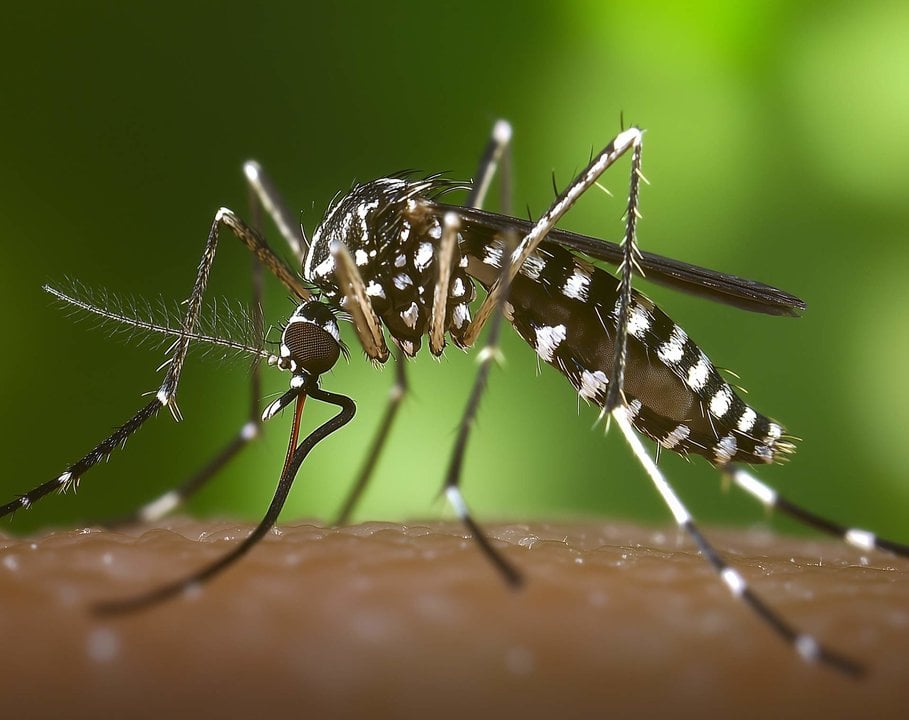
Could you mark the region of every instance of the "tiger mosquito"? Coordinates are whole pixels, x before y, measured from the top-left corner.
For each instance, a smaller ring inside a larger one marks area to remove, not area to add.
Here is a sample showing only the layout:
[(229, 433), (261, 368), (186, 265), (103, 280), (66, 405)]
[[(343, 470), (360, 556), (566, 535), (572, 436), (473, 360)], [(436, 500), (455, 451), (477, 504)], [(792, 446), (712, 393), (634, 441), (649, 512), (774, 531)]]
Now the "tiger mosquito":
[[(883, 539), (870, 532), (833, 522), (791, 502), (756, 477), (745, 465), (776, 462), (795, 450), (782, 426), (746, 404), (684, 330), (631, 284), (635, 273), (661, 284), (750, 311), (783, 316), (797, 315), (805, 306), (799, 298), (771, 286), (642, 251), (637, 246), (643, 134), (637, 126), (622, 130), (556, 198), (547, 211), (533, 223), (507, 215), (511, 126), (502, 119), (496, 123), (472, 184), (461, 184), (435, 174), (422, 178), (404, 173), (363, 183), (336, 197), (309, 240), (256, 162), (243, 166), (257, 220), (250, 226), (229, 209), (220, 208), (213, 219), (182, 321), (176, 326), (143, 320), (50, 287), (44, 288), (67, 305), (135, 329), (173, 337), (161, 386), (143, 408), (63, 473), (0, 507), (0, 516), (28, 508), (50, 492), (67, 490), (166, 406), (179, 421), (176, 393), (190, 343), (209, 343), (248, 353), (291, 375), (288, 390), (260, 412), (258, 366), (253, 371), (252, 409), (248, 420), (221, 453), (186, 483), (142, 507), (132, 518), (147, 521), (166, 515), (207, 482), (262, 429), (260, 425), (294, 404), (292, 426), (277, 489), (263, 519), (251, 534), (221, 558), (190, 575), (131, 598), (97, 604), (96, 611), (111, 615), (154, 605), (209, 580), (243, 556), (274, 526), (299, 468), (313, 447), (354, 418), (355, 404), (349, 397), (320, 388), (320, 379), (347, 351), (340, 339), (339, 319), (350, 319), (366, 357), (378, 365), (390, 359), (387, 335), (394, 349), (395, 379), (384, 415), (363, 466), (338, 518), (347, 520), (376, 463), (408, 386), (404, 360), (416, 355), (425, 336), (433, 356), (443, 353), (447, 335), (457, 348), (472, 348), (484, 326), (489, 325), (474, 384), (462, 417), (443, 488), (447, 501), (508, 585), (519, 586), (523, 576), (492, 543), (472, 516), (460, 489), (462, 459), (491, 365), (497, 357), (500, 324), (505, 318), (541, 359), (564, 375), (581, 398), (601, 408), (601, 418), (613, 419), (682, 530), (687, 533), (726, 587), (805, 660), (818, 662), (849, 675), (861, 675), (864, 666), (797, 628), (765, 602), (707, 540), (641, 440), (641, 434), (679, 455), (702, 455), (731, 482), (760, 503), (865, 551), (880, 550), (907, 557), (909, 545)], [(223, 226), (255, 255), (254, 309), (260, 344), (254, 346), (206, 334), (198, 329), (205, 291)], [(623, 240), (617, 244), (555, 228), (564, 215), (610, 166), (627, 153), (632, 158)], [(283, 327), (277, 355), (261, 349), (261, 266), (270, 271), (300, 302)], [(339, 412), (299, 442), (303, 403), (307, 397), (336, 406)], [(292, 270), (256, 230), (261, 209), (269, 215), (302, 271)], [(481, 209), (499, 167), (505, 215)], [(452, 190), (468, 190), (464, 206), (442, 202)], [(596, 265), (595, 260), (618, 265), (619, 280)], [(477, 283), (487, 293), (472, 317)]]

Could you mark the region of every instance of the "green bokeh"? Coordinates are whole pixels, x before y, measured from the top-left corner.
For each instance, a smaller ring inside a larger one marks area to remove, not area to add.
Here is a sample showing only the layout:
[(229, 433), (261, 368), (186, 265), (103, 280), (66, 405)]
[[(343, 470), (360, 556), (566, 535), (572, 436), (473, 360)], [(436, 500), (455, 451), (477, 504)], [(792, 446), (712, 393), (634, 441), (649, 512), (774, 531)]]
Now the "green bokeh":
[[(157, 388), (160, 351), (131, 347), (64, 317), (40, 290), (42, 283), (74, 275), (90, 285), (147, 296), (186, 297), (211, 217), (220, 205), (246, 209), (240, 164), (250, 156), (262, 161), (311, 230), (333, 194), (351, 183), (408, 167), (469, 177), (494, 119), (507, 116), (514, 124), (516, 206), (542, 212), (551, 197), (550, 172), (562, 183), (619, 130), (620, 116), (647, 129), (641, 243), (648, 249), (779, 285), (806, 298), (810, 310), (798, 321), (761, 317), (655, 289), (655, 297), (721, 365), (737, 370), (754, 406), (779, 419), (804, 440), (790, 466), (762, 469), (762, 477), (819, 511), (905, 539), (909, 491), (907, 351), (909, 189), (909, 7), (902, 3), (668, 2), (461, 3), (147, 3), (66, 3), (6, 12), (0, 85), (0, 232), (4, 238), (2, 391), (3, 495), (11, 497), (54, 476), (139, 406), (142, 393)], [(565, 381), (512, 336), (484, 403), (465, 467), (465, 491), (482, 519), (614, 515), (661, 522), (669, 516), (614, 432), (606, 439)], [(71, 523), (124, 510), (181, 481), (233, 434), (247, 408), (246, 366), (196, 360), (189, 364), (180, 393), (183, 424), (162, 416), (86, 480), (76, 497), (54, 498), (15, 518), (14, 528)], [(359, 516), (390, 519), (443, 513), (437, 495), (474, 368), (473, 357), (451, 349), (439, 363), (424, 355), (410, 365), (413, 391)], [(284, 518), (330, 515), (341, 500), (381, 414), (391, 371), (375, 371), (356, 352), (323, 383), (358, 400), (356, 423), (321, 445), (305, 465)], [(258, 517), (268, 501), (283, 457), (287, 417), (191, 505), (198, 513)], [(664, 453), (663, 465), (698, 515), (712, 523), (761, 519), (761, 512), (735, 493), (722, 494), (717, 475), (699, 458), (690, 464)], [(564, 225), (615, 240), (620, 235), (626, 164), (604, 179), (615, 198), (593, 192)], [(213, 294), (244, 299), (248, 293), (248, 259), (235, 241), (223, 244), (213, 277)], [(270, 288), (267, 318), (277, 324), (291, 307), (281, 288)], [(286, 388), (287, 376), (271, 372), (267, 393)], [(313, 407), (308, 423), (326, 417)]]

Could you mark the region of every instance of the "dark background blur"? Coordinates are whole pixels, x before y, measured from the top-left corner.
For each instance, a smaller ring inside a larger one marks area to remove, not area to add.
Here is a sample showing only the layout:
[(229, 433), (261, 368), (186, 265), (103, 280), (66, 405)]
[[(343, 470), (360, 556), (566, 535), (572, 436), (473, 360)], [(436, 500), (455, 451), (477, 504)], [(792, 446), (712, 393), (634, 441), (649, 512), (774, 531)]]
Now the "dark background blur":
[[(64, 316), (41, 290), (42, 283), (74, 276), (94, 287), (179, 299), (186, 298), (210, 221), (220, 204), (247, 212), (240, 164), (252, 156), (264, 164), (311, 231), (333, 194), (352, 183), (409, 167), (469, 177), (495, 118), (507, 117), (514, 125), (515, 205), (540, 213), (551, 199), (551, 171), (562, 184), (620, 129), (620, 116), (647, 129), (640, 241), (647, 249), (775, 284), (806, 298), (810, 309), (798, 320), (753, 315), (661, 290), (651, 294), (719, 364), (737, 371), (754, 407), (780, 420), (803, 441), (789, 466), (761, 469), (761, 476), (818, 511), (907, 540), (909, 508), (909, 380), (906, 376), (909, 245), (909, 6), (900, 2), (461, 3), (52, 3), (6, 9), (0, 54), (0, 232), (3, 238), (2, 469), (0, 487), (4, 499), (55, 476), (140, 406), (142, 393), (158, 388), (161, 351), (127, 345)], [(495, 371), (467, 457), (464, 488), (482, 519), (614, 515), (668, 523), (668, 515), (616, 432), (605, 438), (563, 378), (546, 366), (538, 376), (533, 353), (509, 332), (504, 369)], [(3, 529), (76, 522), (124, 510), (180, 482), (234, 433), (246, 413), (248, 368), (243, 361), (225, 365), (196, 358), (187, 366), (178, 397), (186, 420), (178, 426), (164, 412), (107, 465), (89, 473), (76, 497), (48, 499)], [(444, 510), (437, 494), (475, 365), (472, 357), (450, 349), (439, 363), (422, 354), (410, 369), (413, 391), (358, 518), (436, 516)], [(303, 467), (284, 519), (331, 515), (341, 500), (381, 414), (391, 372), (374, 370), (356, 350), (323, 384), (357, 399), (360, 414), (351, 426), (322, 444)], [(259, 518), (271, 495), (283, 455), (289, 416), (272, 421), (266, 436), (191, 505), (199, 513)], [(718, 477), (701, 458), (689, 464), (666, 452), (662, 464), (699, 517), (710, 522), (761, 521), (762, 511), (736, 493), (722, 494)], [(616, 197), (594, 192), (565, 220), (566, 227), (617, 240), (628, 175), (625, 162), (604, 178)], [(225, 235), (212, 280), (212, 294), (246, 300), (248, 288), (246, 251)], [(293, 307), (273, 282), (266, 302), (267, 322), (278, 324)], [(270, 371), (265, 393), (286, 389), (287, 376)], [(311, 404), (308, 424), (326, 417)]]

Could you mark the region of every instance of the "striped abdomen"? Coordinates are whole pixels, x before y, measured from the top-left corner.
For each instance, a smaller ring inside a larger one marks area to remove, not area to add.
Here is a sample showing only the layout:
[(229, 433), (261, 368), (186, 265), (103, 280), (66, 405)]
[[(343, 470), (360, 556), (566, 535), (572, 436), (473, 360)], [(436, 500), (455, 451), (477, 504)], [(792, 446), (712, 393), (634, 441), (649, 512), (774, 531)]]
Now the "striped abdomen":
[[(783, 428), (745, 404), (693, 340), (649, 299), (635, 291), (631, 308), (624, 391), (636, 429), (678, 453), (696, 453), (719, 465), (734, 461), (770, 463), (794, 449), (791, 443), (781, 440)], [(617, 297), (617, 279), (556, 245), (546, 245), (529, 258), (515, 280), (509, 294), (508, 315), (516, 330), (541, 358), (564, 374), (582, 397), (602, 407), (605, 402), (613, 361)], [(496, 279), (501, 264), (502, 244), (496, 240), (471, 243), (469, 232), (462, 250), (469, 258), (468, 273), (487, 287)]]

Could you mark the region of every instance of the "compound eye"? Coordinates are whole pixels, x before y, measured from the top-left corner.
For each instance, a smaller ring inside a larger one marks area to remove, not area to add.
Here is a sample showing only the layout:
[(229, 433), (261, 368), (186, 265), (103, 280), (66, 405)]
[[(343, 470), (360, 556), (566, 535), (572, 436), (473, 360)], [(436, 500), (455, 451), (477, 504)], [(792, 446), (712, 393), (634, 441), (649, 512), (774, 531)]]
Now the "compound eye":
[(341, 350), (339, 329), (333, 314), (323, 303), (310, 301), (300, 305), (289, 320), (282, 334), (281, 357), (289, 362), (290, 370), (296, 374), (304, 372), (314, 378), (331, 369), (338, 360)]

